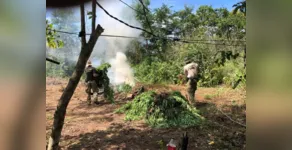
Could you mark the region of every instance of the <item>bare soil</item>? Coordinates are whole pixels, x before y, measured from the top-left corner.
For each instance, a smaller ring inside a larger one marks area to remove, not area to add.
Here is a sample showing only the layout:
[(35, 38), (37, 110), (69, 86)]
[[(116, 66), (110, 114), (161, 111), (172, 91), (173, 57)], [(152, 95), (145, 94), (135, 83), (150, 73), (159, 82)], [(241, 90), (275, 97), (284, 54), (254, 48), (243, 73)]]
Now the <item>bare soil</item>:
[[(158, 141), (162, 142), (163, 149), (166, 149), (166, 144), (172, 139), (179, 140), (183, 132), (188, 131), (189, 140), (188, 149), (193, 150), (218, 149), (230, 149), (234, 150), (245, 149), (246, 142), (245, 137), (246, 128), (234, 122), (235, 121), (245, 125), (246, 119), (245, 90), (233, 90), (225, 87), (209, 88), (198, 88), (196, 95), (197, 109), (201, 110), (201, 115), (205, 117), (207, 122), (201, 126), (196, 127), (184, 128), (154, 129), (149, 127), (142, 121), (136, 121), (128, 122), (124, 121), (124, 115), (114, 113), (115, 110), (128, 101), (127, 94), (115, 94), (115, 98), (116, 104), (111, 104), (106, 101), (102, 101), (101, 104), (88, 106), (86, 102), (87, 96), (85, 92), (85, 86), (80, 82), (68, 106), (60, 144), (61, 149), (80, 149), (87, 150), (91, 149), (112, 150), (122, 149), (127, 150), (159, 150), (161, 146)], [(67, 83), (67, 80), (59, 79), (47, 78), (46, 89), (46, 134), (48, 139), (50, 134), (53, 121), (53, 116), (59, 99)], [(144, 85), (146, 90), (154, 90), (158, 92), (179, 91), (186, 95), (185, 86), (169, 85)], [(232, 122), (227, 116), (232, 117)], [(221, 113), (218, 109), (225, 113), (225, 115)], [(99, 99), (104, 100), (101, 96)]]

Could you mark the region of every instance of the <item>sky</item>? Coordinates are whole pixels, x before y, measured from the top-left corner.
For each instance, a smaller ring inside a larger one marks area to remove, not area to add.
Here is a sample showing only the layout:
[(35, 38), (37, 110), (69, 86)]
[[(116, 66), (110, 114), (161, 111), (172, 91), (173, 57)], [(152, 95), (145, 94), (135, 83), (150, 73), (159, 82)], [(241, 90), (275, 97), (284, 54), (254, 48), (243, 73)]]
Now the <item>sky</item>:
[(163, 3), (164, 3), (170, 6), (174, 6), (171, 8), (174, 10), (180, 10), (184, 8), (184, 5), (193, 6), (194, 6), (194, 11), (200, 7), (202, 5), (210, 5), (214, 7), (212, 8), (220, 8), (224, 7), (228, 9), (230, 12), (233, 8), (231, 7), (238, 2), (243, 1), (241, 0), (151, 0), (150, 9), (161, 7)]
[[(158, 8), (162, 6), (163, 3), (168, 5), (169, 6), (174, 6), (170, 9), (177, 11), (178, 10), (184, 9), (185, 4), (186, 5), (190, 6), (194, 6), (194, 12), (202, 5), (210, 5), (214, 8), (223, 8), (221, 7), (227, 8), (230, 12), (233, 8), (231, 7), (238, 2), (243, 1), (241, 0), (151, 0), (150, 7), (151, 10), (155, 9), (153, 8)], [(137, 0), (122, 0), (131, 6), (132, 2), (139, 1)], [(50, 15), (50, 11), (47, 11), (47, 17), (51, 16)], [(119, 2), (119, 0), (115, 0), (118, 2)], [(112, 1), (114, 0), (110, 0)]]

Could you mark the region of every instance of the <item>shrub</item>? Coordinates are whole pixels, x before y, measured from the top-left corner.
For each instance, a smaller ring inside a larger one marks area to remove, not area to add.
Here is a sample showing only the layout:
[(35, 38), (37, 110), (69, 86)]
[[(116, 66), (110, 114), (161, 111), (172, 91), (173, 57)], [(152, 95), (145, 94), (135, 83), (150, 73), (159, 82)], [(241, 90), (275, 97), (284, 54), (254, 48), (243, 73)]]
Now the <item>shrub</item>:
[(166, 62), (157, 62), (159, 61), (153, 62), (144, 61), (138, 65), (134, 66), (135, 75), (138, 79), (140, 81), (145, 83), (149, 83), (153, 84), (157, 83), (174, 84), (178, 83), (178, 75), (182, 72), (182, 68), (181, 68), (174, 63)]
[(124, 84), (126, 83), (122, 84), (117, 86), (117, 91), (120, 92), (125, 93), (129, 93), (132, 89), (132, 87), (128, 84)]

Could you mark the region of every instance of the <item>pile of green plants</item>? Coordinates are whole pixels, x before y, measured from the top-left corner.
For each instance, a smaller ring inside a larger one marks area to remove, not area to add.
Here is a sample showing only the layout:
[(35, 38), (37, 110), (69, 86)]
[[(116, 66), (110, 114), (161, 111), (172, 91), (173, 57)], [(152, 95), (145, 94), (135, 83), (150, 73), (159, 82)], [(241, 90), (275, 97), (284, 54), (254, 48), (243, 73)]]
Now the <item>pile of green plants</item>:
[(136, 120), (140, 120), (144, 119), (146, 123), (153, 127), (161, 128), (176, 127), (187, 127), (199, 125), (205, 119), (198, 114), (198, 110), (188, 104), (187, 100), (182, 96), (180, 92), (164, 93), (158, 94), (152, 91), (147, 91), (137, 96), (133, 101), (129, 102), (117, 110), (116, 109), (116, 113), (125, 113), (126, 115), (125, 120), (129, 121)]
[(110, 86), (110, 80), (108, 76), (107, 75), (108, 69), (112, 66), (108, 63), (105, 63), (101, 64), (97, 69), (96, 67), (97, 74), (98, 72), (98, 77), (96, 79), (97, 84), (99, 88), (104, 88), (104, 92), (103, 94), (105, 99), (109, 100), (110, 102), (114, 103), (114, 91)]

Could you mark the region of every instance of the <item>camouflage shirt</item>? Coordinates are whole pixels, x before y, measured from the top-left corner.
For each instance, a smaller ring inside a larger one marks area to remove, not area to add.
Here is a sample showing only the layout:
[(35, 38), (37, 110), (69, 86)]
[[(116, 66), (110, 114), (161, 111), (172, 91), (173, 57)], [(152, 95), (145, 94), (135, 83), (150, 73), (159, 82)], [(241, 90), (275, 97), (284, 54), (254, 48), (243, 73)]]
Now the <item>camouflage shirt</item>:
[(94, 67), (90, 66), (89, 66), (85, 68), (86, 77), (85, 82), (91, 81), (95, 80), (95, 76), (93, 76), (97, 74), (97, 73), (96, 69)]

